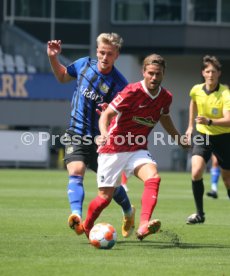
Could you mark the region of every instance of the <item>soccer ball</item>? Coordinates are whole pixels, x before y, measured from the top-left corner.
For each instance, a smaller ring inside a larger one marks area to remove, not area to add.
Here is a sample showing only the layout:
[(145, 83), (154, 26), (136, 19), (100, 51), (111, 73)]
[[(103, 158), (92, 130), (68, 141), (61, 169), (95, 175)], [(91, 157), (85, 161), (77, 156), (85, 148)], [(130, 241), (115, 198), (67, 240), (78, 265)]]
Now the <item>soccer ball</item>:
[(105, 223), (99, 223), (95, 225), (94, 226), (91, 230), (89, 236), (89, 240), (91, 244), (92, 245), (97, 248), (100, 249), (110, 249), (115, 245), (117, 238), (117, 233), (115, 229), (111, 224)]

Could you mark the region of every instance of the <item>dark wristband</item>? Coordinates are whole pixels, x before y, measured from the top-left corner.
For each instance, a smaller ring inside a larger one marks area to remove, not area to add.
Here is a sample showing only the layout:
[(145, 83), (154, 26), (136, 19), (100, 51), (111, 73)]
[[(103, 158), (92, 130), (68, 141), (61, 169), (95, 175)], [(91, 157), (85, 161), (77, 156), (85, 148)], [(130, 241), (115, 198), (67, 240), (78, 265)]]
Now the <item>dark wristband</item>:
[(210, 126), (211, 126), (213, 122), (210, 118), (207, 125)]

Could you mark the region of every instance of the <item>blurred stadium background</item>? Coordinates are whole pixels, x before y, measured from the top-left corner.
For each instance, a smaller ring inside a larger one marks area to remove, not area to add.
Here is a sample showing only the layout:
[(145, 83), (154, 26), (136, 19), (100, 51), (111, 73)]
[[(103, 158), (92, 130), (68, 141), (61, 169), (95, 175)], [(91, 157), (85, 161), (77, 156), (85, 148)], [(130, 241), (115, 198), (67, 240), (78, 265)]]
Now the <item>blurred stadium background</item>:
[[(164, 56), (167, 62), (167, 66), (165, 78), (163, 85), (174, 93), (174, 100), (171, 111), (176, 125), (182, 133), (186, 130), (189, 99), (189, 91), (192, 85), (201, 81), (200, 68), (202, 57), (207, 54), (215, 55), (222, 61), (223, 69), (221, 83), (230, 84), (229, 70), (230, 66), (230, 0), (224, 0), (81, 0), (0, 0), (0, 7), (0, 154), (0, 167), (32, 167), (63, 168), (63, 148), (57, 139), (55, 143), (48, 141), (42, 145), (35, 143), (30, 146), (24, 146), (20, 138), (22, 133), (27, 132), (33, 133), (35, 139), (40, 132), (52, 135), (62, 135), (67, 127), (70, 113), (70, 103), (74, 84), (59, 84), (51, 73), (46, 51), (46, 42), (51, 39), (61, 39), (63, 43), (63, 50), (61, 60), (65, 65), (82, 56), (89, 55), (95, 58), (96, 40), (97, 35), (102, 32), (118, 32), (124, 39), (124, 45), (120, 58), (117, 62), (117, 67), (124, 73), (128, 80), (133, 82), (141, 79), (141, 64), (143, 57), (151, 53), (155, 52)], [(150, 144), (154, 137), (152, 133), (149, 147), (161, 170), (171, 170), (182, 171), (188, 168), (187, 154), (175, 145), (169, 145), (165, 134), (164, 144), (158, 143)], [(155, 132), (162, 132), (161, 126), (157, 126)]]

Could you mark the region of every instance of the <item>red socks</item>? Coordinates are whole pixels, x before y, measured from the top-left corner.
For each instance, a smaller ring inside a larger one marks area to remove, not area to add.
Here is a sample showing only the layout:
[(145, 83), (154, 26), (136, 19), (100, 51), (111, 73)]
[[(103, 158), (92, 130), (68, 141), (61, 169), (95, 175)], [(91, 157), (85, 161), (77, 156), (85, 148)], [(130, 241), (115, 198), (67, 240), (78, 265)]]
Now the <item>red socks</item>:
[(87, 236), (88, 237), (90, 231), (94, 225), (95, 220), (99, 217), (100, 214), (103, 210), (105, 208), (109, 205), (110, 201), (107, 200), (98, 196), (92, 200), (89, 205), (87, 213), (86, 219), (84, 222), (84, 227), (85, 233)]
[[(142, 196), (141, 204), (142, 204), (140, 219), (140, 222), (145, 222), (150, 220), (153, 211), (157, 203), (159, 187), (161, 179), (159, 178), (150, 178), (144, 182), (144, 190)], [(110, 203), (110, 201), (100, 197), (98, 196), (92, 200), (89, 205), (87, 213), (86, 219), (84, 222), (84, 227), (85, 233), (88, 237), (90, 231), (94, 225), (95, 220), (97, 219), (105, 207), (106, 208)]]
[(121, 180), (121, 184), (126, 184), (127, 182), (127, 178), (125, 173), (123, 172), (122, 171)]
[(159, 187), (161, 179), (159, 178), (150, 178), (144, 182), (144, 190), (142, 195), (141, 206), (142, 204), (140, 219), (140, 223), (143, 222), (149, 221), (151, 217), (153, 211), (157, 203)]

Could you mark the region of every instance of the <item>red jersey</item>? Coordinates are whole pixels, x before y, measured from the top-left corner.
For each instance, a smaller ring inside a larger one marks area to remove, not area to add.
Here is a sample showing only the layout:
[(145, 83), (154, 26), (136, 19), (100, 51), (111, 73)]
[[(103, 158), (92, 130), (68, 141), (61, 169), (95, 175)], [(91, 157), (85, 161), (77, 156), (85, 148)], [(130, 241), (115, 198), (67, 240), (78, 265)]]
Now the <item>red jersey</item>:
[(143, 81), (139, 82), (133, 83), (126, 86), (112, 101), (109, 106), (118, 113), (112, 120), (109, 127), (109, 137), (107, 142), (104, 146), (100, 146), (98, 150), (99, 153), (107, 153), (128, 152), (143, 149), (147, 149), (147, 138), (151, 131), (159, 120), (162, 114), (168, 114), (172, 99), (172, 95), (169, 91), (162, 87), (160, 87), (158, 93), (154, 96), (150, 94)]

